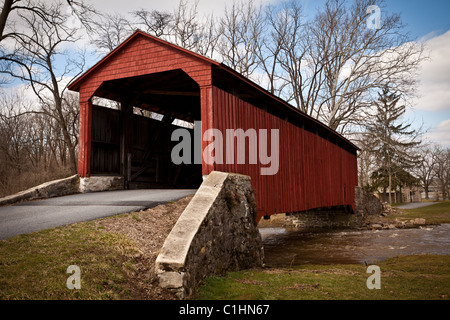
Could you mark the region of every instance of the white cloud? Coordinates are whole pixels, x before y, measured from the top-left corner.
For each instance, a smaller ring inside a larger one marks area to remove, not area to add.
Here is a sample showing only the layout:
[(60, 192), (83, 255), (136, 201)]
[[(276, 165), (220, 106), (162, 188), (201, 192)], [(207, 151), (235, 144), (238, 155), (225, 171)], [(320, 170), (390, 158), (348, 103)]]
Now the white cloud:
[[(177, 7), (180, 0), (148, 1), (150, 0), (130, 0), (126, 1), (120, 0), (91, 0), (91, 2), (96, 9), (102, 12), (113, 13), (117, 13), (125, 15), (132, 11), (140, 9), (155, 10), (163, 10), (171, 13), (175, 7)], [(222, 0), (198, 0), (198, 6), (197, 8), (200, 15), (208, 15), (212, 13), (216, 16), (221, 16), (224, 12), (225, 6), (231, 6), (232, 1)], [(257, 0), (256, 3), (262, 3), (264, 4), (277, 1), (278, 0)], [(194, 4), (195, 0), (188, 0), (189, 4)]]
[(450, 109), (450, 39), (450, 31), (447, 32), (439, 36), (426, 40), (426, 46), (430, 59), (421, 63), (420, 82), (418, 92), (418, 98), (415, 107), (422, 110), (435, 111)]
[(425, 135), (427, 140), (441, 145), (450, 147), (450, 119), (447, 119), (438, 124), (435, 128)]
[[(20, 96), (22, 101), (24, 102), (23, 105), (27, 105), (36, 110), (40, 103), (40, 101), (29, 84), (25, 83), (19, 83), (14, 85), (0, 88), (0, 95), (12, 95), (10, 96), (16, 95)], [(58, 82), (59, 91), (61, 92), (65, 87), (72, 79), (71, 77), (62, 77)], [(41, 93), (42, 97), (49, 100), (53, 99), (52, 95), (48, 89), (44, 89)], [(67, 88), (65, 92), (68, 92)]]
[(426, 36), (421, 40), (425, 42), (426, 49), (429, 59), (421, 63), (421, 68), (419, 76), (420, 81), (417, 90), (417, 98), (412, 106), (428, 120), (423, 124), (430, 129), (424, 137), (427, 141), (450, 147), (450, 119), (449, 119), (450, 103), (450, 30), (445, 33), (437, 36), (433, 33)]

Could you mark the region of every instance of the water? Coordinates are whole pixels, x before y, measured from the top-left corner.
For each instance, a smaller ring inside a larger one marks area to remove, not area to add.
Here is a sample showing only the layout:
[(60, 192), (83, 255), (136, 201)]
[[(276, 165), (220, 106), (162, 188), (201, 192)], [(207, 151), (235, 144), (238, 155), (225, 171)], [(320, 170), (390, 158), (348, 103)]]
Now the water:
[(302, 232), (288, 231), (283, 228), (259, 228), (263, 240), (266, 265), (276, 267), (307, 264), (329, 264), (372, 263), (400, 255), (407, 255), (428, 253), (435, 254), (450, 255), (450, 224), (443, 224), (438, 226), (409, 229), (397, 229), (370, 231), (356, 231), (352, 230), (306, 233)]

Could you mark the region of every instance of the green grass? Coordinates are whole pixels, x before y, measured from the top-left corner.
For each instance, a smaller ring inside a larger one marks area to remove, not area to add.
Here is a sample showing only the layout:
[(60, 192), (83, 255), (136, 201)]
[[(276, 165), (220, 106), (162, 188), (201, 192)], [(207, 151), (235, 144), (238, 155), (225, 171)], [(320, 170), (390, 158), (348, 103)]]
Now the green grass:
[[(143, 296), (136, 282), (136, 263), (139, 259), (140, 253), (135, 244), (123, 235), (106, 232), (104, 226), (98, 226), (93, 222), (85, 222), (15, 237), (0, 241), (0, 299), (141, 299)], [(365, 265), (334, 265), (330, 266), (308, 265), (287, 269), (250, 270), (230, 273), (223, 277), (208, 278), (200, 289), (198, 299), (436, 299), (449, 299), (450, 287), (450, 256), (423, 255), (393, 258), (378, 264), (381, 268), (381, 290), (369, 290), (366, 286), (367, 275)], [(402, 219), (426, 218), (427, 223), (450, 223), (450, 201), (434, 205), (412, 210), (404, 210), (404, 214), (393, 216)], [(78, 265), (81, 270), (81, 290), (69, 290), (66, 286), (67, 279), (70, 275), (65, 272), (70, 265)], [(132, 220), (140, 220), (139, 214), (131, 213)], [(127, 215), (120, 215), (110, 219), (119, 219)]]
[(418, 255), (393, 258), (377, 264), (381, 270), (381, 289), (368, 289), (366, 284), (367, 278), (372, 274), (366, 274), (366, 265), (307, 265), (294, 268), (259, 270), (249, 270), (229, 273), (223, 277), (213, 277), (206, 279), (205, 283), (199, 290), (198, 299), (216, 300), (236, 299), (245, 300), (249, 299), (264, 300), (298, 300), (326, 300), (330, 299), (349, 300), (357, 300), (364, 299), (375, 300), (379, 299), (386, 300), (399, 299), (404, 300), (415, 299), (430, 299), (434, 300), (449, 299), (450, 289), (450, 256), (424, 255)]
[[(103, 232), (91, 222), (72, 225), (19, 236), (5, 240), (0, 241), (0, 299), (129, 299), (136, 298), (136, 291), (132, 281), (135, 270), (134, 260), (139, 254), (134, 244), (125, 237), (118, 234)], [(66, 286), (66, 280), (71, 275), (65, 272), (70, 265), (78, 265), (81, 270), (81, 290), (69, 290)]]
[(405, 220), (419, 218), (425, 218), (427, 224), (435, 224), (450, 223), (450, 202), (448, 201), (420, 208), (414, 209), (402, 210), (404, 213), (401, 215), (389, 216), (386, 218), (391, 219), (399, 218)]
[[(409, 300), (414, 299), (450, 299), (450, 256), (440, 255), (416, 255), (414, 256), (401, 256), (377, 263), (381, 269), (381, 290), (369, 290), (366, 285), (367, 278), (371, 275), (366, 273), (367, 266), (363, 265), (306, 265), (293, 268), (252, 270), (228, 273), (225, 277), (213, 277), (206, 279), (198, 294), (198, 299), (280, 299), (284, 300), (301, 299), (309, 300), (320, 299), (339, 299), (343, 300), (368, 299), (382, 299), (386, 300), (397, 299)], [(408, 220), (419, 218), (425, 218), (427, 224), (433, 224), (450, 223), (450, 201), (416, 209), (402, 210), (402, 214), (383, 217), (387, 221), (395, 219)]]
[[(438, 255), (417, 255), (415, 256), (403, 256), (394, 258), (378, 263), (381, 269), (381, 290), (369, 290), (366, 285), (367, 278), (371, 275), (366, 273), (367, 266), (363, 265), (306, 265), (293, 268), (252, 270), (228, 273), (225, 277), (213, 277), (206, 279), (198, 294), (198, 299), (280, 299), (284, 300), (301, 299), (309, 300), (316, 299), (347, 299), (351, 300), (360, 299), (450, 299), (450, 256)], [(425, 218), (427, 224), (433, 224), (450, 223), (450, 202), (446, 201), (433, 205), (416, 209), (402, 210), (402, 214), (387, 216), (382, 219), (388, 221), (392, 219), (410, 220), (417, 218)]]

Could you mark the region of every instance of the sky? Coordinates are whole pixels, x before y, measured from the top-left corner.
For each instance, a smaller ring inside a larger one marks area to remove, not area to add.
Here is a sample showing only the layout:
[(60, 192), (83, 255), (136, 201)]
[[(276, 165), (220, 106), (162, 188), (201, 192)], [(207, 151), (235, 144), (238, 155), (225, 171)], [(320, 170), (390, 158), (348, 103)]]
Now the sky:
[[(412, 122), (416, 128), (422, 127), (426, 131), (425, 140), (450, 147), (450, 0), (385, 0), (385, 6), (381, 11), (381, 15), (389, 13), (400, 13), (403, 21), (406, 25), (405, 29), (408, 33), (412, 41), (421, 41), (425, 43), (426, 53), (430, 58), (421, 64), (419, 77), (420, 81), (416, 91), (416, 97), (408, 103), (407, 119)], [(164, 10), (170, 12), (177, 6), (179, 0), (96, 0), (85, 0), (101, 12), (110, 13), (119, 13), (125, 15), (129, 12), (143, 8), (150, 10)], [(232, 4), (232, 0), (198, 0), (198, 12), (202, 15), (213, 13), (215, 17), (222, 15), (225, 7)], [(308, 16), (314, 15), (316, 8), (324, 5), (327, 0), (299, 0), (303, 6), (304, 14)], [(282, 0), (253, 0), (265, 4), (277, 4)], [(97, 57), (89, 65), (93, 65), (99, 58)]]
[[(409, 102), (406, 118), (417, 128), (421, 128), (426, 131), (425, 140), (450, 147), (450, 0), (385, 0), (385, 7), (381, 9), (381, 14), (394, 13), (399, 13), (411, 40), (425, 42), (426, 53), (429, 57), (428, 61), (423, 62), (420, 69), (420, 80), (417, 90), (417, 97)], [(93, 4), (98, 10), (111, 13), (117, 12), (123, 14), (141, 8), (171, 11), (177, 5), (179, 0), (166, 0), (162, 1), (146, 0), (92, 0)], [(199, 0), (198, 9), (200, 14), (208, 14), (213, 12), (216, 17), (223, 13), (226, 5), (231, 5), (232, 1), (220, 0)], [(316, 8), (324, 5), (325, 0), (298, 0), (302, 3), (304, 14), (309, 16), (314, 14)], [(270, 3), (275, 5), (282, 0), (254, 0), (265, 4)]]
[(406, 28), (412, 39), (425, 41), (427, 53), (430, 59), (422, 63), (420, 74), (420, 82), (418, 87), (417, 98), (411, 106), (413, 108), (409, 112), (409, 117), (419, 127), (423, 122), (423, 127), (428, 130), (426, 137), (443, 145), (450, 146), (450, 31), (450, 0), (392, 0), (387, 2), (387, 9), (401, 14), (403, 21), (407, 24)]

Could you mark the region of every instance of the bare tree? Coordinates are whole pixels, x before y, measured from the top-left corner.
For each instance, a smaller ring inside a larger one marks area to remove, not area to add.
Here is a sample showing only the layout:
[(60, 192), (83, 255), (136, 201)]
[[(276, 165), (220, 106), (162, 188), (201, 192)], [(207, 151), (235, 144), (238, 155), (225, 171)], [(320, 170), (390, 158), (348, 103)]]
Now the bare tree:
[(414, 174), (419, 178), (422, 185), (424, 189), (425, 195), (425, 199), (429, 200), (429, 189), (435, 177), (435, 172), (436, 166), (435, 159), (432, 149), (426, 146), (417, 149), (420, 159), (419, 165), (413, 169)]
[[(64, 25), (68, 18), (65, 8), (61, 3), (53, 3), (49, 4), (41, 4), (41, 9), (47, 13), (47, 20), (43, 20), (33, 12), (18, 13), (23, 22), (23, 30), (15, 31), (13, 37), (15, 44), (13, 52), (0, 58), (3, 68), (2, 73), (27, 83), (38, 99), (40, 104), (40, 110), (34, 111), (47, 115), (56, 121), (61, 130), (63, 138), (69, 157), (69, 161), (73, 172), (75, 172), (77, 163), (75, 150), (76, 142), (70, 132), (67, 118), (64, 112), (64, 96), (69, 80), (82, 73), (84, 66), (84, 54), (78, 56), (60, 49), (78, 40), (76, 36), (77, 30)], [(65, 62), (61, 65), (56, 58), (63, 58)]]
[(262, 36), (264, 29), (264, 17), (262, 7), (255, 5), (254, 1), (233, 3), (231, 8), (226, 8), (224, 16), (218, 21), (220, 35), (217, 50), (223, 62), (238, 72), (247, 77), (251, 77), (254, 72), (260, 65), (260, 61), (264, 59), (261, 55), (262, 41)]
[(213, 57), (217, 41), (216, 22), (212, 14), (201, 18), (198, 12), (198, 1), (192, 2), (185, 0), (180, 0), (178, 4), (171, 13), (163, 11), (142, 9), (138, 10), (132, 12), (136, 20), (133, 24), (136, 28), (142, 29), (150, 34), (185, 48), (206, 56)]
[[(62, 178), (70, 174), (67, 150), (59, 124), (54, 118), (42, 113), (33, 112), (35, 101), (25, 99), (23, 92), (12, 93), (2, 92), (0, 99), (0, 196), (2, 196), (23, 190), (52, 179)], [(75, 128), (69, 130), (75, 136), (78, 129), (78, 112), (77, 97), (72, 95), (71, 99), (76, 110), (72, 115), (77, 118), (73, 121)], [(65, 114), (69, 112), (70, 108), (66, 102), (64, 108)]]
[[(300, 32), (301, 26), (300, 18), (301, 16), (301, 7), (297, 2), (293, 1), (282, 3), (281, 8), (273, 6), (266, 7), (264, 18), (265, 23), (262, 29), (261, 40), (256, 42), (256, 52), (259, 62), (259, 67), (264, 73), (267, 78), (267, 89), (270, 93), (282, 96), (283, 91), (289, 81), (287, 76), (283, 78), (279, 67), (283, 68), (283, 63), (289, 63), (297, 58), (289, 59), (289, 54), (295, 54), (295, 49), (291, 51), (288, 48), (295, 45), (298, 38), (297, 33)], [(293, 77), (294, 81), (297, 78)]]
[(174, 11), (173, 16), (171, 31), (171, 36), (173, 36), (175, 43), (187, 49), (194, 49), (196, 44), (195, 45), (196, 36), (198, 32), (199, 27), (198, 16), (198, 0), (191, 6), (189, 6), (187, 1), (183, 0), (180, 0), (178, 5)]
[(131, 35), (133, 31), (133, 28), (128, 19), (123, 16), (119, 14), (106, 14), (99, 16), (101, 17), (98, 21), (94, 22), (95, 26), (95, 31), (91, 43), (95, 45), (99, 53), (104, 54), (111, 52), (113, 50)]
[(48, 21), (49, 15), (43, 8), (38, 1), (9, 0), (5, 0), (2, 9), (0, 16), (0, 42), (10, 37), (14, 36), (15, 33), (10, 30), (7, 30), (8, 23), (11, 19), (12, 13), (16, 13), (20, 16), (21, 14), (28, 13), (35, 15), (44, 21)]
[(93, 33), (96, 26), (95, 22), (99, 13), (93, 6), (83, 0), (65, 0), (71, 10), (67, 13), (73, 17), (71, 19), (76, 18), (83, 28), (89, 33)]
[[(31, 118), (30, 115), (23, 117), (18, 116), (23, 112), (28, 109), (29, 105), (18, 95), (7, 95), (5, 94), (1, 96), (0, 103), (0, 150), (2, 153), (2, 167), (15, 171), (20, 173), (26, 166), (27, 160), (29, 156), (30, 140), (29, 130)], [(4, 175), (5, 179), (8, 175)]]
[(352, 139), (360, 149), (357, 155), (358, 157), (358, 184), (360, 187), (364, 187), (368, 188), (371, 184), (370, 177), (371, 173), (375, 171), (379, 166), (377, 162), (376, 156), (373, 151), (373, 146), (375, 142), (375, 137), (369, 134), (365, 133), (360, 133), (355, 136)]
[(186, 0), (180, 0), (172, 15), (172, 21), (171, 19), (169, 34), (166, 39), (180, 46), (206, 56), (212, 57), (214, 53), (217, 40), (217, 35), (215, 27), (214, 19), (212, 15), (205, 17), (200, 17), (198, 11), (198, 0), (191, 4)]
[[(54, 19), (54, 12), (45, 10), (47, 7), (45, 1), (41, 0), (5, 0), (0, 14), (0, 42), (10, 37), (14, 37), (17, 32), (12, 29), (8, 29), (7, 26), (12, 24), (10, 20), (12, 15), (16, 13), (16, 18), (28, 15), (32, 15), (41, 20), (47, 23), (51, 23)], [(67, 5), (71, 9), (71, 13), (75, 15), (82, 25), (89, 30), (91, 30), (91, 23), (93, 22), (93, 18), (97, 13), (95, 9), (90, 5), (81, 0), (66, 0)], [(61, 1), (58, 5), (62, 5)]]
[[(437, 146), (433, 151), (433, 157), (435, 164), (434, 170), (437, 183), (441, 193), (442, 193), (442, 199), (444, 200), (450, 197), (449, 191), (450, 181), (450, 149)], [(438, 200), (439, 196), (438, 194), (436, 200)]]
[(196, 49), (198, 53), (211, 58), (215, 58), (215, 55), (217, 51), (217, 47), (219, 39), (219, 33), (216, 26), (216, 20), (212, 14), (205, 17), (202, 23), (201, 30), (198, 34), (198, 43)]
[(173, 20), (173, 16), (168, 12), (155, 10), (150, 11), (145, 9), (141, 9), (133, 12), (133, 14), (137, 19), (137, 24), (144, 27), (143, 28), (144, 31), (157, 37), (163, 38), (167, 38), (170, 34), (170, 30), (171, 24)]
[[(295, 41), (284, 45), (282, 58), (280, 64), (284, 70), (289, 84), (290, 98), (302, 111), (325, 122), (333, 129), (345, 132), (346, 126), (361, 123), (361, 119), (376, 99), (376, 93), (387, 85), (394, 91), (405, 96), (412, 93), (415, 82), (414, 74), (419, 64), (424, 58), (422, 45), (409, 41), (403, 30), (400, 16), (395, 14), (383, 14), (379, 28), (367, 29), (367, 20), (371, 14), (366, 9), (375, 3), (371, 0), (355, 0), (350, 6), (346, 0), (328, 0), (313, 19), (309, 21), (301, 28), (299, 16), (293, 14), (299, 11), (298, 7), (292, 8), (290, 21), (293, 25), (289, 32), (288, 40), (296, 37)], [(375, 1), (379, 6), (383, 7), (383, 1)]]

